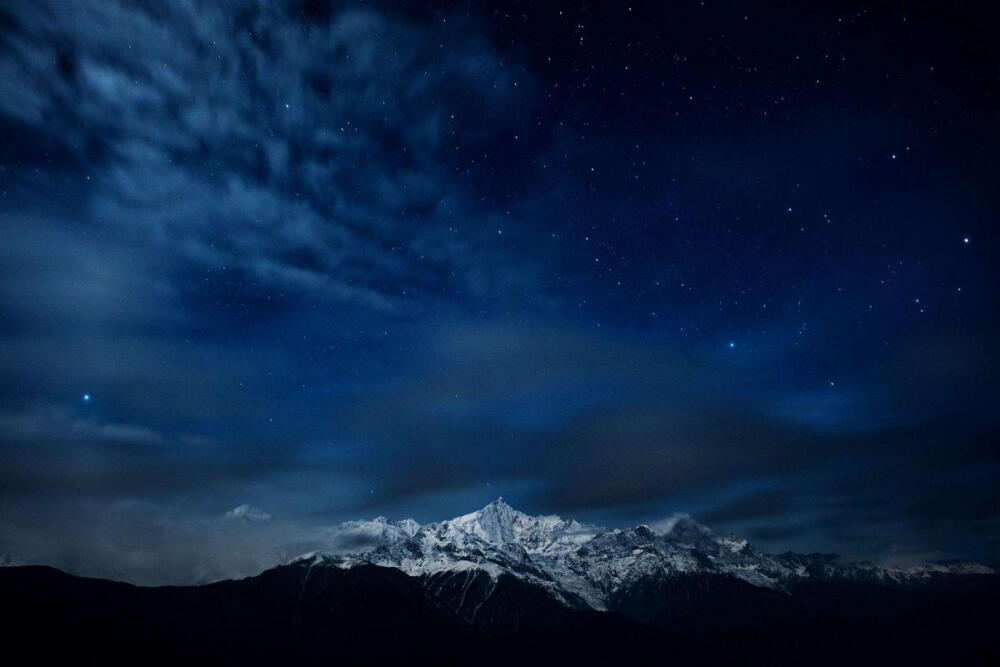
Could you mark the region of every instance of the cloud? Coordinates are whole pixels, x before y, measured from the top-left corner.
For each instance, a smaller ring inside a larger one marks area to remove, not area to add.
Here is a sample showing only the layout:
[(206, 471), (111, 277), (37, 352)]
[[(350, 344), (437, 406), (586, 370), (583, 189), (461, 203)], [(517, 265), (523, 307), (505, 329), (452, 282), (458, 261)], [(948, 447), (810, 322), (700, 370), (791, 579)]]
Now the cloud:
[(78, 442), (99, 442), (140, 446), (158, 446), (164, 444), (165, 439), (163, 435), (144, 426), (116, 423), (110, 423), (86, 418), (63, 406), (35, 406), (22, 413), (9, 414), (0, 414), (0, 428), (10, 440), (42, 442), (55, 439), (70, 438)]
[(198, 583), (252, 575), (308, 551), (324, 548), (330, 543), (324, 526), (305, 522), (281, 521), (228, 521), (144, 500), (130, 499), (112, 500), (81, 499), (56, 505), (32, 506), (29, 514), (18, 513), (6, 505), (0, 516), (0, 562), (5, 558), (21, 564), (47, 564), (84, 576), (104, 577), (146, 585), (172, 585)]
[[(309, 416), (383, 378), (396, 361), (383, 353), (383, 331), (420, 332), (412, 322), (430, 310), (449, 308), (454, 299), (489, 303), (536, 292), (535, 271), (497, 242), (492, 162), (529, 161), (498, 149), (527, 124), (539, 92), (531, 75), (496, 52), (481, 31), (458, 14), (446, 22), (412, 20), (371, 9), (336, 9), (307, 21), (283, 4), (182, 2), (159, 6), (97, 1), (3, 5), (0, 45), (0, 165), (5, 167), (0, 282), (0, 436), (0, 512), (50, 519), (86, 500), (100, 507), (131, 501), (153, 503), (179, 526), (254, 496), (280, 516), (291, 510), (304, 517), (345, 506), (371, 485), (344, 470), (336, 450), (351, 450), (335, 430)], [(9, 535), (68, 545), (89, 537), (69, 522), (48, 520), (33, 538), (24, 530)], [(114, 540), (113, 526), (93, 533)], [(335, 444), (313, 452), (315, 441)]]
[[(766, 369), (744, 369), (734, 384), (728, 363), (685, 354), (618, 335), (614, 338), (544, 325), (517, 327), (498, 325), (482, 328), (447, 327), (438, 338), (439, 348), (428, 351), (424, 367), (405, 382), (335, 412), (330, 418), (365, 446), (345, 464), (360, 477), (376, 480), (381, 493), (371, 503), (404, 503), (448, 490), (476, 489), (489, 479), (498, 490), (507, 485), (530, 489), (527, 504), (562, 513), (602, 513), (611, 520), (647, 521), (651, 508), (673, 506), (720, 530), (755, 530), (773, 546), (781, 537), (760, 527), (803, 524), (801, 544), (851, 546), (855, 553), (872, 553), (885, 544), (868, 538), (895, 520), (894, 537), (905, 531), (916, 542), (934, 533), (942, 543), (966, 540), (977, 531), (974, 521), (996, 518), (995, 502), (960, 492), (946, 479), (963, 479), (975, 467), (990, 477), (989, 428), (970, 424), (960, 432), (945, 417), (871, 420), (867, 405), (842, 417), (864, 416), (861, 425), (838, 429), (773, 412)], [(830, 521), (839, 516), (857, 532), (853, 538)], [(754, 383), (755, 391), (742, 391), (739, 383)]]
[(516, 75), (474, 30), (462, 30), (460, 17), (453, 26), (408, 24), (366, 9), (346, 9), (321, 22), (302, 24), (276, 4), (179, 2), (157, 8), (106, 2), (40, 3), (7, 7), (7, 21), (15, 27), (0, 49), (6, 92), (0, 110), (12, 123), (12, 133), (23, 138), (13, 157), (21, 159), (34, 152), (36, 137), (67, 157), (45, 171), (49, 179), (68, 175), (86, 184), (89, 213), (97, 225), (108, 226), (189, 265), (191, 271), (238, 271), (259, 288), (300, 290), (385, 311), (453, 290), (479, 295), (509, 288), (518, 279), (484, 271), (489, 256), (498, 261), (504, 252), (494, 252), (495, 226), (458, 170), (466, 158), (514, 132), (530, 107), (532, 81), (527, 74)]
[(450, 328), (440, 336), (440, 356), (430, 352), (425, 371), (416, 373), (412, 383), (385, 394), (375, 394), (359, 406), (347, 408), (334, 419), (354, 436), (374, 443), (375, 458), (358, 462), (390, 493), (416, 496), (429, 490), (480, 483), (486, 476), (536, 479), (546, 506), (565, 511), (644, 502), (704, 483), (757, 470), (781, 471), (805, 465), (818, 465), (843, 455), (840, 444), (820, 434), (758, 414), (744, 396), (730, 395), (724, 367), (644, 343), (543, 326), (516, 328), (498, 326), (479, 329)]
[(688, 513), (675, 513), (668, 517), (647, 524), (653, 531), (661, 535), (665, 535), (670, 533), (674, 527), (679, 521), (693, 519)]
[(797, 494), (787, 488), (778, 489), (763, 489), (751, 492), (712, 509), (702, 516), (702, 520), (711, 524), (718, 522), (728, 522), (751, 519), (768, 520), (775, 524), (780, 523), (782, 515), (786, 514), (795, 509), (795, 502)]

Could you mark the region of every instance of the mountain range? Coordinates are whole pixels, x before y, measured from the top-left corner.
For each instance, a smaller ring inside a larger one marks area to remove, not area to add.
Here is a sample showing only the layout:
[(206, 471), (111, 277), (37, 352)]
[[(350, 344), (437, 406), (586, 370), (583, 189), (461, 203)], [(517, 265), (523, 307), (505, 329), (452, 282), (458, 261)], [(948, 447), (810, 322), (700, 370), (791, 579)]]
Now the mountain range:
[(604, 611), (613, 608), (612, 600), (649, 579), (687, 575), (717, 575), (731, 577), (759, 587), (788, 592), (804, 581), (862, 581), (899, 585), (914, 585), (961, 575), (997, 573), (991, 567), (964, 561), (932, 562), (906, 567), (879, 567), (870, 563), (842, 561), (834, 555), (786, 553), (774, 556), (756, 551), (746, 539), (733, 535), (721, 536), (686, 515), (676, 517), (657, 530), (643, 524), (630, 529), (607, 529), (556, 516), (532, 516), (516, 510), (501, 497), (478, 511), (441, 522), (422, 525), (411, 519), (393, 522), (383, 518), (342, 523), (337, 532), (343, 541), (353, 546), (352, 553), (309, 553), (297, 559), (318, 565), (349, 568), (364, 563), (396, 568), (414, 577), (437, 576), (447, 573), (484, 573), (494, 578), (504, 573), (540, 587), (566, 605)]
[(966, 562), (932, 563), (906, 568), (879, 567), (820, 554), (764, 554), (739, 537), (719, 535), (686, 516), (652, 527), (606, 529), (554, 516), (532, 516), (515, 510), (501, 498), (476, 512), (432, 524), (381, 519), (342, 523), (338, 552), (310, 552), (254, 577), (199, 586), (154, 588), (78, 577), (40, 566), (0, 568), (0, 599), (4, 599), (6, 640), (0, 644), (3, 664), (43, 664), (83, 659), (111, 664), (202, 662), (217, 664), (286, 664), (292, 660), (444, 660), (489, 664), (568, 662), (576, 664), (619, 663), (650, 658), (694, 664), (870, 664), (907, 661), (912, 664), (1000, 664), (1000, 650), (992, 639), (1000, 581), (993, 568)]

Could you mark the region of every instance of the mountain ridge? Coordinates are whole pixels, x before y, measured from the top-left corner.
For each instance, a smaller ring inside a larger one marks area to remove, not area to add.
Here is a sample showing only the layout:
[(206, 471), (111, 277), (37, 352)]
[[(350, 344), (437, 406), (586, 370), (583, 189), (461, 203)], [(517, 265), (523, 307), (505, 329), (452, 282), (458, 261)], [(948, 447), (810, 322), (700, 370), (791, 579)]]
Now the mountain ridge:
[(606, 529), (551, 515), (530, 516), (499, 500), (483, 509), (445, 521), (423, 525), (411, 520), (391, 522), (383, 517), (343, 524), (359, 537), (351, 554), (310, 553), (251, 577), (197, 586), (150, 587), (79, 577), (40, 566), (0, 567), (0, 595), (8, 611), (0, 660), (3, 664), (51, 664), (76, 661), (83, 654), (110, 664), (175, 664), (182, 662), (245, 665), (305, 660), (329, 662), (332, 658), (427, 661), (459, 656), (476, 664), (623, 663), (660, 655), (689, 664), (823, 665), (862, 664), (996, 664), (1000, 650), (992, 641), (1000, 579), (990, 567), (951, 564), (924, 567), (906, 574), (858, 565), (844, 566), (827, 554), (759, 554), (743, 537), (718, 535), (689, 517), (666, 526)]
[(838, 557), (820, 554), (768, 554), (755, 550), (747, 539), (734, 535), (720, 535), (685, 514), (658, 531), (645, 524), (623, 529), (609, 529), (553, 515), (532, 516), (514, 509), (501, 497), (477, 511), (439, 522), (420, 524), (411, 519), (391, 523), (382, 516), (374, 520), (344, 522), (338, 532), (356, 540), (356, 549), (342, 552), (310, 552), (291, 561), (311, 561), (318, 565), (349, 568), (365, 563), (395, 568), (415, 577), (470, 570), (482, 571), (494, 578), (506, 574), (541, 587), (568, 606), (584, 605), (597, 610), (611, 609), (608, 602), (639, 582), (652, 578), (697, 574), (718, 574), (738, 579), (755, 586), (785, 592), (807, 580), (862, 581), (891, 585), (919, 585), (939, 577), (997, 573), (993, 568), (972, 562), (930, 563), (904, 568), (884, 567), (865, 562), (841, 561)]

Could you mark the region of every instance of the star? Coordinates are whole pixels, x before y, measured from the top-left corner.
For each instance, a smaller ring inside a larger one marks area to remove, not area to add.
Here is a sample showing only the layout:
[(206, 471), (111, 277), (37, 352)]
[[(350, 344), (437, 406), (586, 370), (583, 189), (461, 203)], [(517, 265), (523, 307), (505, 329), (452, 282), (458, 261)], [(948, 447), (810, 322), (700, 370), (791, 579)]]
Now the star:
[(963, 239), (963, 243), (965, 244), (969, 244), (970, 242), (970, 238), (968, 237), (964, 237)]
[(735, 347), (735, 342), (730, 341), (728, 344), (729, 349), (734, 349)]
[(84, 393), (82, 396), (82, 400), (86, 403), (91, 401), (91, 395), (88, 393)]

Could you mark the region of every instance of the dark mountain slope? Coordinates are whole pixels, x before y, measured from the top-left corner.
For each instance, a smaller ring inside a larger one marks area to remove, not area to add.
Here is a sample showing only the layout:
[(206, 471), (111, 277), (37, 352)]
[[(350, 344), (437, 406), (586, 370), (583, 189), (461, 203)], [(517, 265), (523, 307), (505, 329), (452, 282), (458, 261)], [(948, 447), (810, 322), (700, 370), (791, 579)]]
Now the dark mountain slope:
[(759, 587), (726, 575), (695, 574), (648, 578), (618, 593), (611, 601), (612, 608), (639, 621), (713, 647), (722, 657), (750, 664), (798, 664), (821, 665), (854, 664), (945, 664), (1000, 664), (1000, 647), (992, 636), (1000, 618), (996, 602), (1000, 599), (1000, 578), (993, 575), (943, 577), (922, 585), (893, 585), (835, 580), (803, 580), (785, 593)]
[(588, 664), (600, 657), (629, 660), (655, 648), (667, 650), (693, 664), (709, 664), (701, 650), (664, 632), (642, 626), (620, 615), (565, 608), (541, 590), (508, 577), (497, 583), (496, 590), (480, 604), (480, 615), (472, 620), (425, 592), (422, 582), (390, 568), (363, 566), (348, 570), (311, 566), (303, 563), (271, 569), (256, 577), (201, 586), (147, 588), (103, 580), (79, 578), (47, 567), (0, 568), (0, 595), (5, 613), (0, 665), (91, 664), (286, 664), (298, 659), (329, 665), (348, 661), (427, 660), (489, 664), (513, 661), (571, 660)]
[(684, 656), (689, 664), (709, 664), (714, 653), (707, 648), (644, 625), (615, 612), (597, 613), (590, 610), (569, 607), (556, 600), (543, 589), (509, 575), (501, 575), (495, 580), (482, 571), (473, 570), (461, 572), (441, 572), (424, 578), (425, 589), (445, 608), (451, 610), (476, 628), (480, 635), (503, 644), (513, 641), (525, 643), (554, 655), (563, 652), (579, 653), (591, 661), (601, 658), (615, 660), (647, 650), (669, 647), (677, 656)]
[(463, 651), (478, 646), (478, 641), (455, 616), (438, 608), (409, 577), (397, 571), (371, 566), (348, 571), (295, 566), (272, 569), (256, 577), (196, 587), (143, 588), (102, 580), (77, 578), (49, 568), (0, 568), (0, 596), (11, 616), (5, 623), (6, 640), (0, 648), (3, 664), (50, 664), (54, 661), (83, 657), (94, 662), (197, 660), (201, 662), (261, 664), (299, 659), (365, 655), (389, 657), (410, 653), (409, 646), (448, 643)]

